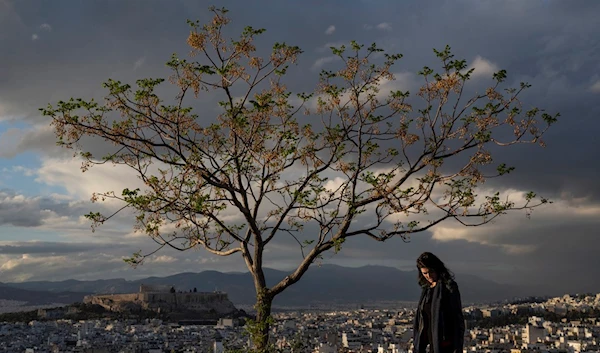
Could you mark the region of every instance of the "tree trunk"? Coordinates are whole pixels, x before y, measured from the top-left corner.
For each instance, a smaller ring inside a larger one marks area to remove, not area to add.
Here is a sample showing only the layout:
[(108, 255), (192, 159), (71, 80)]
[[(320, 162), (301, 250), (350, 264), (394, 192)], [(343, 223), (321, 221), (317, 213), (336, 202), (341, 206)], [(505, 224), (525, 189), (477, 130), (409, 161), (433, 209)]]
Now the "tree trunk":
[(253, 351), (257, 353), (265, 353), (269, 352), (269, 332), (270, 326), (273, 322), (271, 315), (271, 309), (273, 298), (266, 288), (262, 288), (257, 295), (257, 301), (255, 306), (256, 314), (256, 320), (253, 325), (255, 326), (251, 328), (251, 337), (254, 347)]

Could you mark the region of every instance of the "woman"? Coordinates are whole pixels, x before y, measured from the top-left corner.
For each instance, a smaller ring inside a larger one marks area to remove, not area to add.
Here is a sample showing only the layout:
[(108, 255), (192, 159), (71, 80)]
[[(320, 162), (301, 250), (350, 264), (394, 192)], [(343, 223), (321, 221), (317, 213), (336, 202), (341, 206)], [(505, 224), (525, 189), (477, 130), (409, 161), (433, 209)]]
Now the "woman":
[(426, 252), (418, 257), (417, 262), (419, 284), (423, 289), (415, 316), (413, 337), (414, 353), (425, 353), (427, 345), (430, 345), (429, 353), (462, 353), (465, 327), (459, 290), (452, 273), (447, 269), (442, 261), (432, 253)]

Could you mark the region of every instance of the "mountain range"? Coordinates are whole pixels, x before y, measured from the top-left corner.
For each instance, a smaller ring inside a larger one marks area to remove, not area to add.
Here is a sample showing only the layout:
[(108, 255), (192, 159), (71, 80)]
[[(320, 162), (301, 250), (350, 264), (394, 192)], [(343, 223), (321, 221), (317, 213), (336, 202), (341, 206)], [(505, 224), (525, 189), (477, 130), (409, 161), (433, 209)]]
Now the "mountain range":
[(1, 299), (26, 303), (30, 305), (46, 305), (58, 303), (70, 304), (76, 302), (81, 302), (84, 296), (91, 293), (64, 291), (49, 292), (43, 288), (39, 290), (33, 289), (22, 289), (17, 286), (12, 286), (4, 283), (0, 283), (0, 301)]
[[(416, 282), (417, 276), (416, 271), (402, 271), (396, 268), (381, 266), (368, 266), (353, 268), (334, 265), (312, 266), (299, 282), (288, 288), (274, 300), (273, 305), (281, 307), (307, 307), (315, 305), (354, 304), (372, 304), (378, 302), (413, 302), (418, 300), (420, 289)], [(83, 281), (75, 280), (53, 281), (37, 281), (0, 284), (0, 299), (15, 299), (37, 303), (52, 301), (68, 303), (79, 301), (87, 294), (120, 293), (138, 292), (140, 284), (161, 284), (172, 285), (178, 290), (187, 291), (195, 289), (208, 292), (217, 290), (226, 292), (233, 303), (237, 305), (253, 305), (255, 298), (253, 281), (250, 273), (226, 273), (215, 271), (204, 271), (197, 273), (188, 272), (164, 277), (150, 277), (136, 280), (110, 279)], [(485, 302), (502, 300), (527, 295), (527, 289), (511, 285), (501, 284), (472, 275), (457, 274), (456, 279), (460, 287), (463, 303)], [(265, 275), (270, 286), (287, 276), (288, 272), (265, 268)]]

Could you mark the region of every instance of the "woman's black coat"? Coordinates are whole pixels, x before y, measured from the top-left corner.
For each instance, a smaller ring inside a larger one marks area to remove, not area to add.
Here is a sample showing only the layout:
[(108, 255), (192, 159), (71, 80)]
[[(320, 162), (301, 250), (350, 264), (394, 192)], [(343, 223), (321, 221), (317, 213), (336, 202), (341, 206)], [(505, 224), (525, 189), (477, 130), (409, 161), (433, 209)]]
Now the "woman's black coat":
[[(452, 280), (446, 283), (440, 282), (432, 288), (431, 309), (432, 316), (430, 324), (432, 328), (432, 339), (430, 352), (437, 353), (443, 353), (447, 352), (458, 353), (462, 353), (463, 349), (465, 326), (459, 289), (457, 284)], [(425, 299), (427, 288), (423, 288), (419, 303), (415, 317), (414, 326), (413, 342), (414, 346), (413, 353), (419, 353), (421, 348), (422, 331), (424, 327), (422, 309)]]

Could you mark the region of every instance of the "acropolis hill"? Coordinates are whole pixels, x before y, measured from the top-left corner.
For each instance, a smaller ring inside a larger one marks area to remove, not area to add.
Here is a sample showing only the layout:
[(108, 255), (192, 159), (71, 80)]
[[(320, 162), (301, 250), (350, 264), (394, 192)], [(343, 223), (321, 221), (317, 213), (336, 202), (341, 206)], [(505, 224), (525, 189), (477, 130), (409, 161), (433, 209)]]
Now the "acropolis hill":
[(151, 310), (160, 313), (189, 314), (198, 314), (204, 317), (221, 317), (229, 315), (234, 315), (238, 311), (228, 297), (226, 293), (222, 292), (188, 292), (177, 291), (173, 286), (163, 285), (146, 285), (142, 284), (138, 293), (96, 295), (84, 296), (84, 303), (89, 304), (96, 304), (101, 306), (110, 311), (123, 312), (123, 311), (132, 312), (140, 310)]

